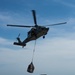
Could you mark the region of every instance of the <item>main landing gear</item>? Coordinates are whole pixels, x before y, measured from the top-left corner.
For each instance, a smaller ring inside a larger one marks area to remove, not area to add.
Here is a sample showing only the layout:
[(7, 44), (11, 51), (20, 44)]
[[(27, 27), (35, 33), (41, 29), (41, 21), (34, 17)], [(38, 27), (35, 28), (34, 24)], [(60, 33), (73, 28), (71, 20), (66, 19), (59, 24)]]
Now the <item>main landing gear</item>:
[(45, 34), (43, 37), (44, 40), (45, 36)]

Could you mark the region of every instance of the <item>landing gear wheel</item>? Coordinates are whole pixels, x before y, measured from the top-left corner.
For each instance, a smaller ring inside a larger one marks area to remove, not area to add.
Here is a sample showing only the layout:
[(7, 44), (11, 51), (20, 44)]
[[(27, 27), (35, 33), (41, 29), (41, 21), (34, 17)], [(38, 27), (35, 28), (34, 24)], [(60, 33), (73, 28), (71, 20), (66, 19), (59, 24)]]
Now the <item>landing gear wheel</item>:
[(43, 37), (44, 40), (45, 36), (45, 34)]

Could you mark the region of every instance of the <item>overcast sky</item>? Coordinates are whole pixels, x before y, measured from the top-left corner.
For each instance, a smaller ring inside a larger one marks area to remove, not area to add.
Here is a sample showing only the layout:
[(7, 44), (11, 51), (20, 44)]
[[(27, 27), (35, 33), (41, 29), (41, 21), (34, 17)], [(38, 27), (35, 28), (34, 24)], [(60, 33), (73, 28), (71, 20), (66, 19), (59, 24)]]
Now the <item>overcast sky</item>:
[(38, 25), (47, 25), (62, 22), (67, 22), (67, 24), (65, 25), (57, 26), (53, 26), (49, 27), (50, 29), (45, 39), (42, 39), (42, 37), (37, 40), (36, 51), (35, 49), (34, 61), (33, 61), (35, 68), (33, 75), (47, 74), (48, 75), (75, 75), (75, 0), (1, 0), (0, 3), (0, 75), (29, 75), (31, 74), (27, 72), (27, 68), (30, 63), (32, 59), (32, 54), (35, 41), (28, 42), (26, 47), (22, 48), (17, 46), (14, 46), (13, 43), (15, 41), (17, 41), (16, 38), (20, 32), (20, 37), (23, 41), (27, 36), (27, 32), (31, 29), (23, 28), (15, 28), (5, 26), (8, 24), (12, 24), (29, 25), (34, 25), (33, 17), (32, 14), (31, 10), (36, 10), (36, 14), (37, 20)]

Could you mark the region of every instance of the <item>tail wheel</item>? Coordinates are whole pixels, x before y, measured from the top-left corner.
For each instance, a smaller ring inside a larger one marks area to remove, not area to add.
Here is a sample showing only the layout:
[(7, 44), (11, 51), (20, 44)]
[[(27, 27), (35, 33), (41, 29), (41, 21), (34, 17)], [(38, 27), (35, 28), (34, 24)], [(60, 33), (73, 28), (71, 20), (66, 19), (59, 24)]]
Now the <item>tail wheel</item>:
[(26, 44), (23, 44), (22, 47), (23, 49), (25, 45), (26, 47)]

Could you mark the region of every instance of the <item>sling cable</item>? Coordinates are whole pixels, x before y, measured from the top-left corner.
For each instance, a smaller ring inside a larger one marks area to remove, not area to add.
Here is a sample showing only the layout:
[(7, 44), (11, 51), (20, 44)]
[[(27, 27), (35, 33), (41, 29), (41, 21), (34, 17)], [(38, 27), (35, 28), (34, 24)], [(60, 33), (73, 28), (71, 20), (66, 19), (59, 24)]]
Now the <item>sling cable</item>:
[(35, 68), (33, 64), (34, 55), (35, 51), (36, 43), (36, 39), (35, 41), (33, 50), (32, 59), (31, 63), (28, 65), (27, 72), (32, 73), (33, 73)]

